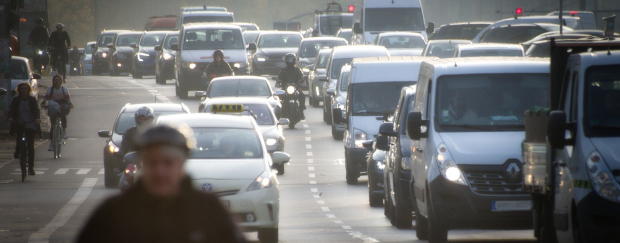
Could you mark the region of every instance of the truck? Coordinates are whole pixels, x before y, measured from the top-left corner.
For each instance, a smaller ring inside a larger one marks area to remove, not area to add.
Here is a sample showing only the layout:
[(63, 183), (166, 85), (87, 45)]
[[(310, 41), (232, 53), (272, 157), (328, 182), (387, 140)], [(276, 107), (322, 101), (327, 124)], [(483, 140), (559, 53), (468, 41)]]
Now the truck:
[(434, 22), (429, 22), (425, 29), (425, 21), (423, 13), (421, 0), (396, 0), (388, 1), (366, 0), (355, 0), (348, 7), (349, 11), (353, 10), (353, 33), (351, 44), (358, 45), (374, 44), (375, 39), (379, 33), (390, 31), (403, 31), (421, 33), (427, 40), (427, 34), (433, 33), (434, 29)]
[(347, 10), (343, 10), (341, 4), (334, 2), (332, 2), (327, 4), (325, 11), (316, 10), (313, 19), (313, 27), (312, 37), (333, 37), (340, 29), (345, 28), (351, 28), (353, 19), (353, 8), (349, 7)]
[(616, 242), (620, 237), (620, 83), (620, 40), (609, 38), (573, 40), (551, 40), (550, 86), (547, 99), (550, 108), (531, 109), (525, 112), (526, 119), (525, 124), (526, 136), (522, 145), (524, 189), (530, 192), (533, 202), (534, 236), (541, 242)]

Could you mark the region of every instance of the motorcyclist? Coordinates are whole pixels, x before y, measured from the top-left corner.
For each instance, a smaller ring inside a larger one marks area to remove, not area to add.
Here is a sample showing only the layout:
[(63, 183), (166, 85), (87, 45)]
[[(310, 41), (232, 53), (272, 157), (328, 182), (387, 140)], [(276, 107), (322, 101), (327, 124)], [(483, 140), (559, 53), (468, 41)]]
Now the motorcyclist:
[(33, 60), (35, 60), (35, 69), (40, 73), (41, 64), (40, 55), (37, 51), (42, 51), (47, 43), (49, 39), (49, 32), (47, 28), (43, 24), (43, 18), (39, 18), (35, 20), (36, 25), (31, 31), (28, 38), (28, 44), (32, 45), (35, 50)]
[(213, 54), (213, 62), (208, 65), (205, 71), (204, 75), (208, 80), (209, 81), (214, 78), (219, 77), (229, 76), (233, 75), (233, 71), (228, 62), (224, 61), (224, 54), (222, 50), (215, 50)]
[[(61, 22), (56, 25), (56, 30), (50, 36), (48, 41), (48, 45), (50, 49), (52, 56), (52, 63), (57, 63), (56, 57), (60, 54), (63, 63), (67, 64), (68, 60), (68, 54), (67, 50), (71, 45), (71, 41), (69, 35), (65, 30), (63, 32), (64, 26)], [(66, 74), (65, 72), (66, 68), (60, 67), (63, 72), (63, 82), (66, 82)], [(58, 66), (53, 68), (59, 68)]]
[(302, 90), (301, 86), (301, 82), (303, 77), (303, 73), (300, 68), (295, 66), (295, 64), (297, 61), (297, 56), (293, 53), (289, 53), (285, 55), (285, 61), (286, 67), (282, 68), (278, 76), (278, 81), (276, 87), (280, 86), (284, 88), (290, 85), (295, 86), (299, 93), (298, 100), (300, 104), (300, 108), (301, 120), (305, 120), (305, 116), (303, 110), (307, 109), (306, 108), (305, 103), (305, 96)]

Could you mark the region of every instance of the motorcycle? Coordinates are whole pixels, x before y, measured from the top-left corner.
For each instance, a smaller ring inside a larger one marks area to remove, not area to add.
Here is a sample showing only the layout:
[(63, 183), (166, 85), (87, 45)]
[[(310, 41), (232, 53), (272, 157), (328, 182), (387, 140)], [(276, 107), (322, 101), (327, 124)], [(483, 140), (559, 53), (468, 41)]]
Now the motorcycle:
[[(282, 105), (281, 113), (279, 118), (289, 118), (289, 125), (288, 125), (290, 129), (294, 129), (296, 124), (301, 121), (301, 113), (300, 115), (301, 110), (299, 100), (298, 102), (299, 97), (299, 93), (298, 88), (293, 85), (288, 85), (283, 89), (285, 90), (280, 90), (276, 91), (276, 96), (278, 96)], [(278, 80), (275, 76), (273, 80)]]

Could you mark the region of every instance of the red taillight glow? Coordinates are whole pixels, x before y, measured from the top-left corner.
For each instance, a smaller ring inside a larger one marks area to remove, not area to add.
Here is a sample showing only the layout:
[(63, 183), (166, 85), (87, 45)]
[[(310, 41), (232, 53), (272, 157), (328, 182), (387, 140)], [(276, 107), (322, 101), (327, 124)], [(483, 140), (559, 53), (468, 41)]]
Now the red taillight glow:
[(355, 8), (355, 6), (353, 5), (348, 5), (348, 11), (350, 12), (354, 12)]
[(522, 14), (522, 8), (516, 8), (515, 10), (515, 14), (520, 15)]
[(569, 14), (574, 15), (580, 13), (577, 11), (569, 11)]

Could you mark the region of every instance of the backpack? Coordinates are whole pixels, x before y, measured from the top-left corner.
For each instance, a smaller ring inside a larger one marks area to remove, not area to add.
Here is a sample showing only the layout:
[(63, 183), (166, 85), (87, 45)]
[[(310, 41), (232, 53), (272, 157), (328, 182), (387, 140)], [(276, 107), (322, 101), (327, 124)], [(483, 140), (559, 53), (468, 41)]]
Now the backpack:
[[(64, 100), (59, 101), (50, 100), (50, 105), (51, 103), (51, 101), (54, 101), (54, 103), (58, 104), (60, 110), (65, 113), (65, 116), (69, 114), (70, 112), (70, 108), (69, 110), (67, 102), (68, 103), (66, 99), (65, 87), (61, 87), (61, 90), (63, 94)], [(53, 85), (51, 88), (50, 86), (51, 91), (50, 92), (50, 97), (53, 97), (54, 89)], [(48, 107), (48, 116), (50, 113), (50, 111)]]

